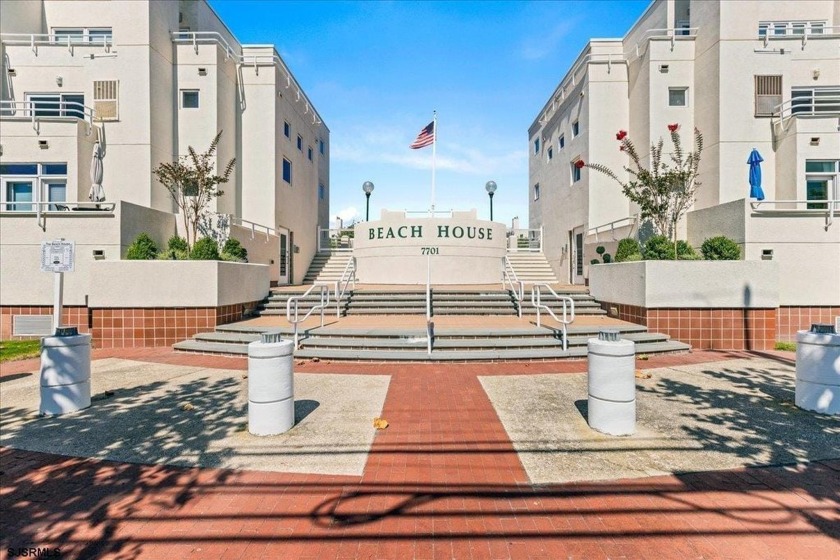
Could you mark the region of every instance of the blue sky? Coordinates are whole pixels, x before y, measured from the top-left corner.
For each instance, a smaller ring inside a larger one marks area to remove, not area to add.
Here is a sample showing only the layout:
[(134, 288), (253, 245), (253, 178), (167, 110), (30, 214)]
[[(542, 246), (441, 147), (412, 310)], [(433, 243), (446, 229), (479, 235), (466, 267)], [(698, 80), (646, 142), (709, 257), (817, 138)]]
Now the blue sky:
[(649, 1), (433, 2), (289, 2), (210, 0), (213, 7), (242, 43), (273, 43), (331, 130), (331, 217), (364, 219), (365, 201), (360, 185), (368, 179), (376, 185), (371, 200), (371, 219), (377, 218), (381, 208), (423, 210), (430, 206), (432, 147), (411, 151), (408, 146), (431, 119), (433, 109), (438, 111), (436, 209), (479, 209), (479, 217), (489, 218), (489, 204), (484, 185), (490, 178), (499, 184), (494, 200), (494, 219), (508, 223), (518, 215), (524, 227), (528, 213), (528, 128), (589, 37), (621, 37), (648, 5)]

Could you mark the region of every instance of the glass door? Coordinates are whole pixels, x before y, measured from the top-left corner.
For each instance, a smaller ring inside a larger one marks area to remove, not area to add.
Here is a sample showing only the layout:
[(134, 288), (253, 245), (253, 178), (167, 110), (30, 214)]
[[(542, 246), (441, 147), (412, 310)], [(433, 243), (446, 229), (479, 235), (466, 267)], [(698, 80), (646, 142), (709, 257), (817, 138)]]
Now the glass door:
[(10, 211), (29, 212), (34, 211), (33, 184), (32, 180), (4, 180), (4, 188), (6, 195), (6, 210)]
[[(830, 177), (821, 178), (809, 177), (806, 183), (806, 199), (809, 201), (828, 201), (830, 189), (830, 184), (834, 179)], [(827, 209), (827, 203), (823, 202), (810, 202), (806, 205), (808, 209)]]
[(281, 230), (279, 233), (280, 242), (279, 253), (279, 273), (278, 284), (289, 284), (289, 259), (290, 255), (289, 246), (289, 236), (287, 230)]
[(43, 193), (42, 200), (51, 203), (48, 208), (50, 211), (63, 210), (69, 209), (67, 205), (63, 204), (53, 204), (56, 203), (63, 203), (67, 201), (67, 192), (66, 180), (47, 179), (42, 181), (42, 191)]

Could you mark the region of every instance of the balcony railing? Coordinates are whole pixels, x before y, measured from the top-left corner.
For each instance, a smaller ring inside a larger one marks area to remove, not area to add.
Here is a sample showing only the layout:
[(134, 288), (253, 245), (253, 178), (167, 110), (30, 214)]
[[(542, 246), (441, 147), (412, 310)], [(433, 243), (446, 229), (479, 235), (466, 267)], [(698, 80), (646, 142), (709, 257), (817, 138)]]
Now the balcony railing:
[(39, 121), (43, 119), (50, 120), (84, 120), (88, 125), (87, 133), (90, 133), (95, 117), (95, 113), (93, 109), (77, 102), (51, 101), (25, 101), (4, 100), (0, 102), (0, 119), (9, 120), (31, 120), (34, 129), (39, 132)]
[(353, 250), (354, 238), (355, 232), (353, 228), (333, 228), (327, 229), (318, 227), (318, 252), (349, 252)]
[(793, 217), (798, 216), (825, 216), (825, 229), (827, 230), (833, 223), (835, 216), (840, 215), (840, 193), (831, 192), (829, 199), (821, 200), (816, 199), (808, 200), (775, 200), (751, 201), (750, 205), (754, 214), (761, 215), (785, 215)]
[(770, 41), (787, 40), (799, 40), (803, 46), (807, 44), (808, 40), (815, 39), (834, 39), (840, 37), (840, 26), (798, 27), (793, 27), (789, 26), (784, 29), (786, 33), (775, 33), (768, 29), (765, 29), (763, 34), (760, 29), (758, 38), (764, 42), (764, 46), (767, 47)]
[(834, 95), (819, 95), (818, 91), (816, 94), (804, 97), (794, 97), (782, 103), (775, 108), (772, 122), (774, 126), (780, 126), (784, 127), (785, 123), (792, 117), (840, 117), (840, 94)]
[(69, 212), (102, 212), (113, 213), (117, 203), (107, 203), (101, 202), (97, 203), (87, 202), (68, 202), (60, 201), (40, 202), (17, 201), (15, 202), (0, 202), (0, 212), (5, 213), (14, 213), (15, 215), (28, 214), (56, 214), (65, 215)]
[(103, 35), (92, 36), (83, 34), (32, 34), (2, 33), (0, 36), (0, 42), (6, 45), (30, 46), (33, 52), (37, 55), (39, 46), (57, 46), (67, 48), (71, 54), (74, 54), (74, 49), (78, 47), (101, 47), (106, 52), (110, 52), (113, 45), (113, 36)]

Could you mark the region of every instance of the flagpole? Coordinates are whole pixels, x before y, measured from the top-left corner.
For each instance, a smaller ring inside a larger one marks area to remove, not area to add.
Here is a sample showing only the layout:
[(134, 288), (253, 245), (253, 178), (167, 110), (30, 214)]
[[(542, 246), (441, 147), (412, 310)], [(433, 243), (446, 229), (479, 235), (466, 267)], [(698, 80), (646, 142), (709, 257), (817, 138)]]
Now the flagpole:
[(436, 116), (436, 110), (433, 113), (433, 148), (432, 152), (433, 156), (432, 175), (431, 202), (430, 217), (434, 218), (435, 204), (435, 182), (436, 160), (436, 146), (438, 135)]

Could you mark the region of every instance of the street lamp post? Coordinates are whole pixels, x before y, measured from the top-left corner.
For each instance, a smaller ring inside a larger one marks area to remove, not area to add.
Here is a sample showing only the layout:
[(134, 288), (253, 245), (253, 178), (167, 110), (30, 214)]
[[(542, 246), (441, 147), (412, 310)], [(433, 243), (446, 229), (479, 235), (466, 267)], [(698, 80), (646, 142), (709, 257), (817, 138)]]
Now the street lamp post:
[(493, 197), (496, 190), (497, 186), (495, 182), (491, 180), (486, 183), (485, 187), (490, 199), (490, 221), (493, 221)]
[(374, 189), (374, 184), (370, 181), (365, 181), (362, 186), (363, 191), (366, 197), (366, 221), (369, 221), (369, 203), (371, 194)]

